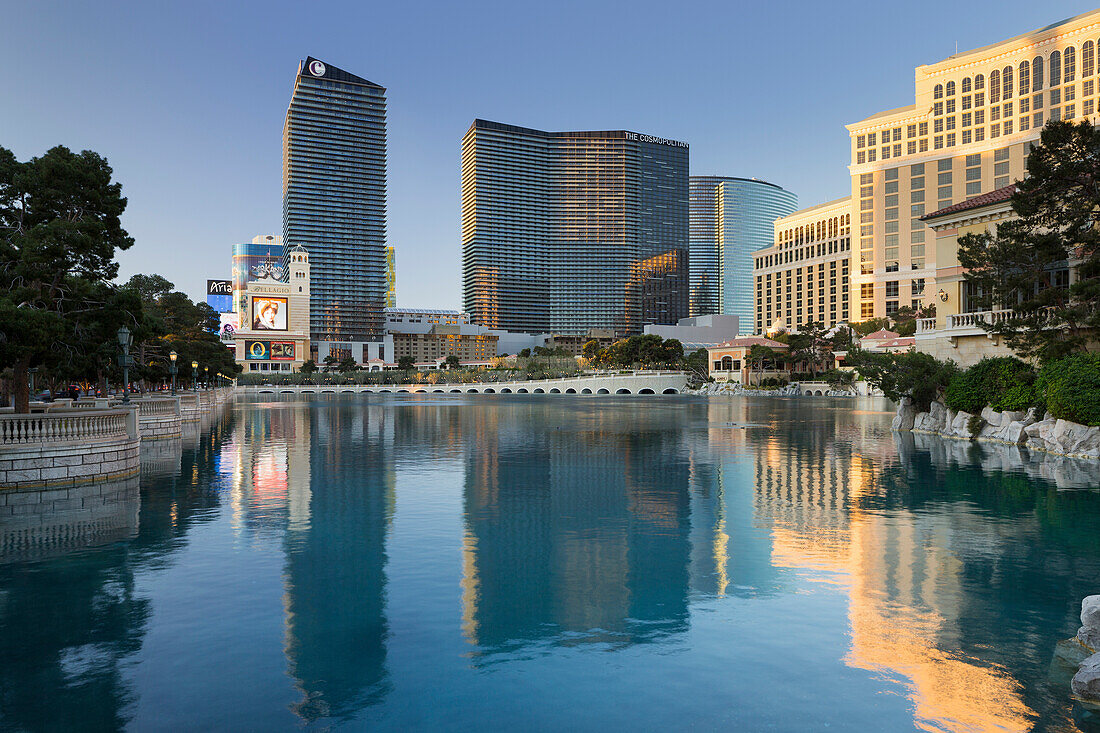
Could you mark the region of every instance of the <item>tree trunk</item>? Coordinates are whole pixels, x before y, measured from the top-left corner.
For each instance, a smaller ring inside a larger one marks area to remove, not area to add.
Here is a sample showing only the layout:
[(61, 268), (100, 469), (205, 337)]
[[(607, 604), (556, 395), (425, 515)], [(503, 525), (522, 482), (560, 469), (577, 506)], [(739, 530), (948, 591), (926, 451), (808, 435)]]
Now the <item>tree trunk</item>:
[(29, 357), (25, 356), (18, 358), (13, 366), (13, 381), (12, 379), (14, 412), (18, 414), (24, 414), (29, 413), (29, 386), (28, 381)]

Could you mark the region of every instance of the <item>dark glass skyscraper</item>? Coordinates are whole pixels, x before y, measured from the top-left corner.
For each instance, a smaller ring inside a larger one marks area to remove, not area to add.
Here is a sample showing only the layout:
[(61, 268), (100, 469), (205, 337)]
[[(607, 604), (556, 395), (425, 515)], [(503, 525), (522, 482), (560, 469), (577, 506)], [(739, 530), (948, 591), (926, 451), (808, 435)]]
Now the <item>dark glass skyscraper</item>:
[[(381, 86), (310, 57), (300, 63), (284, 128), (283, 145), (284, 246), (288, 248), (301, 244), (310, 252), (311, 267), (310, 336), (322, 359), (332, 349), (361, 361), (375, 356), (382, 339), (387, 286), (386, 221), (386, 90)], [(371, 344), (370, 353), (363, 353), (364, 344)]]
[(688, 313), (688, 145), (684, 143), (627, 131), (547, 132), (476, 119), (464, 138), (462, 160), (462, 219), (464, 306), (475, 324), (518, 331), (582, 334), (593, 328), (611, 329), (618, 334), (638, 333), (646, 323), (674, 323)]

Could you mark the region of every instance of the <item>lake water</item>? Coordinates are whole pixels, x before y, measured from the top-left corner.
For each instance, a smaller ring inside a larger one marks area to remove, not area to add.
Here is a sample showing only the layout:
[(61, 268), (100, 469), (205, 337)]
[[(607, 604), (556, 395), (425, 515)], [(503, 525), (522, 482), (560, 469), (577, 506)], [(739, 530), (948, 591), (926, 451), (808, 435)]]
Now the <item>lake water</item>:
[(875, 400), (469, 396), (355, 396), (239, 401), (214, 422), (179, 442), (146, 446), (144, 473), (87, 527), (56, 526), (32, 538), (0, 523), (0, 730), (176, 730), (393, 729), (904, 731), (1095, 730), (1070, 700), (1066, 673), (1052, 662), (1056, 643), (1075, 634), (1081, 597), (1100, 592), (1100, 490), (1100, 470), (1088, 464), (1038, 459), (1025, 464), (1013, 450), (891, 434), (889, 406)]

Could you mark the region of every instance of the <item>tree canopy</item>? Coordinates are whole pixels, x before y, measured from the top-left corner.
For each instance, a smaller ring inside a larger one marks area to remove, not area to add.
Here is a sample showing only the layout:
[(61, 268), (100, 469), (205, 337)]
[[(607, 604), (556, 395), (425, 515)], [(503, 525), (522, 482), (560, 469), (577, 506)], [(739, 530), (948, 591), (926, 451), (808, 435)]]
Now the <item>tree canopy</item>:
[(28, 411), (27, 376), (30, 367), (51, 366), (57, 369), (71, 369), (83, 360), (100, 361), (106, 341), (101, 340), (122, 325), (136, 326), (141, 302), (114, 296), (109, 282), (117, 275), (116, 251), (130, 248), (134, 241), (120, 224), (127, 203), (106, 159), (91, 151), (75, 153), (60, 145), (29, 161), (19, 162), (11, 151), (0, 148), (0, 362), (12, 365), (15, 411)]
[[(968, 270), (964, 276), (974, 299), (984, 309), (1010, 309), (1012, 313), (982, 327), (1005, 337), (1006, 343), (1024, 357), (1047, 361), (1084, 350), (1100, 325), (1100, 132), (1085, 120), (1080, 123), (1050, 122), (1027, 158), (1028, 177), (1018, 183), (1011, 201), (1016, 217), (999, 224), (995, 233), (971, 234), (959, 238), (959, 262)], [(1068, 282), (1069, 269), (1075, 263), (1079, 277), (1072, 284)]]

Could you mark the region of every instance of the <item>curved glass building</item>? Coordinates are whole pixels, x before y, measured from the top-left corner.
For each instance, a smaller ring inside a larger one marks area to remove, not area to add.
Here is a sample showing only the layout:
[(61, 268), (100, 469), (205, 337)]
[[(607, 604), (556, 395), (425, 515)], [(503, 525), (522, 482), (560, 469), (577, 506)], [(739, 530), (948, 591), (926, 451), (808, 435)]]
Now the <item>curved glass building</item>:
[(738, 315), (740, 333), (752, 333), (755, 311), (755, 298), (753, 286), (754, 251), (772, 246), (774, 239), (774, 223), (777, 218), (791, 214), (797, 209), (797, 196), (777, 185), (756, 179), (731, 178), (718, 181), (715, 185), (715, 207), (714, 220), (718, 270), (717, 274), (719, 313)]

